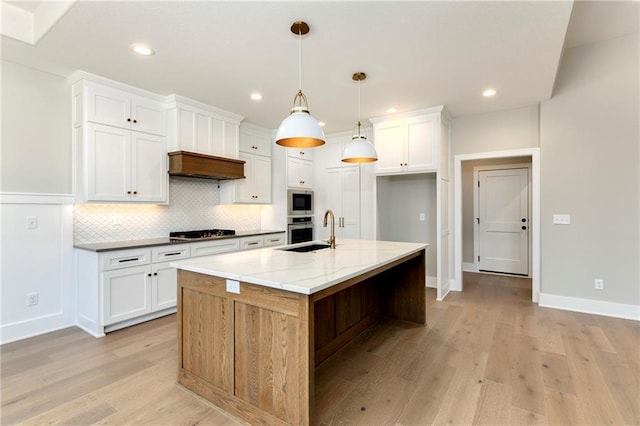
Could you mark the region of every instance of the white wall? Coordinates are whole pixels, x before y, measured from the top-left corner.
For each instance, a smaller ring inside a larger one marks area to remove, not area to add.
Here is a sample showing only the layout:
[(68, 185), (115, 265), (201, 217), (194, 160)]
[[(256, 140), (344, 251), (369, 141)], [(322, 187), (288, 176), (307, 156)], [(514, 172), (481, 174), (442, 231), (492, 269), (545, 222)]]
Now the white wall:
[[(640, 318), (640, 266), (639, 235), (640, 230), (639, 201), (640, 194), (639, 157), (639, 41), (636, 35), (566, 50), (560, 69), (553, 98), (541, 104), (542, 228), (542, 286), (541, 303), (556, 305), (566, 302), (599, 301), (599, 306), (619, 312), (627, 311)], [(571, 226), (552, 225), (553, 213), (571, 214)], [(594, 290), (593, 278), (605, 279), (605, 291)]]
[[(4, 343), (72, 325), (75, 321), (75, 292), (72, 286), (71, 256), (73, 243), (71, 182), (70, 89), (64, 78), (2, 61), (2, 139), (0, 217), (2, 237), (0, 257), (0, 285), (1, 289), (0, 342)], [(36, 216), (38, 221), (37, 229), (26, 229), (26, 216)], [(35, 306), (27, 306), (28, 293), (39, 293), (39, 303)]]
[(538, 147), (539, 143), (539, 117), (537, 104), (520, 108), (456, 118), (451, 122), (451, 156), (475, 153)]
[(2, 143), (0, 192), (32, 193), (47, 193), (68, 194), (72, 192), (71, 143), (71, 94), (70, 87), (64, 78), (8, 62), (2, 60)]
[[(430, 278), (431, 284), (435, 284), (435, 279), (437, 275), (436, 194), (436, 174), (415, 174), (377, 177), (378, 229), (378, 240), (413, 242), (425, 243), (429, 244), (426, 262), (427, 274)], [(420, 213), (425, 213), (425, 221), (419, 221)]]

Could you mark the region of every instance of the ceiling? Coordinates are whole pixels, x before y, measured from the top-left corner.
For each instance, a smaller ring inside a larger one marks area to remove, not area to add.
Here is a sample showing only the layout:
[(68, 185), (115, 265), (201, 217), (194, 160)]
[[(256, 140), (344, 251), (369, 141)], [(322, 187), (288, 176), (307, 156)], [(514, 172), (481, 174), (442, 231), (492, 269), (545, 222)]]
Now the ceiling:
[[(361, 84), (362, 118), (385, 115), (392, 106), (403, 112), (443, 104), (454, 117), (534, 104), (551, 97), (562, 49), (575, 46), (638, 31), (638, 2), (632, 2), (510, 1), (423, 1), (401, 2), (362, 1), (346, 2), (310, 1), (283, 2), (205, 1), (190, 2), (150, 1), (71, 1), (31, 45), (2, 35), (2, 59), (64, 76), (79, 69), (161, 94), (176, 93), (244, 116), (248, 122), (274, 129), (287, 116), (298, 87), (298, 38), (289, 31), (292, 21), (305, 20), (312, 29), (302, 40), (302, 89), (307, 96), (312, 116), (326, 122), (325, 132), (348, 131), (354, 127), (358, 113), (358, 84), (351, 79), (353, 72), (362, 71), (369, 77)], [(46, 2), (5, 2), (37, 17)], [(129, 48), (133, 43), (146, 43), (157, 51), (153, 57), (134, 56)], [(493, 99), (482, 98), (481, 91), (490, 86), (499, 91)], [(260, 92), (264, 98), (256, 103), (248, 97), (253, 92)]]

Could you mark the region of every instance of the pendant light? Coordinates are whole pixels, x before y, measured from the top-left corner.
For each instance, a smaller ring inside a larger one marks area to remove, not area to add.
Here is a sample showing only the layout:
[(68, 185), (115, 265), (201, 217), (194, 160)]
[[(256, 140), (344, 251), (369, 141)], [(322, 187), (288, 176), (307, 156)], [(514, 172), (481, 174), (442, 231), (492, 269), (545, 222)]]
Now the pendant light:
[(358, 82), (358, 111), (357, 134), (352, 135), (352, 140), (346, 147), (343, 153), (342, 160), (343, 162), (354, 163), (365, 163), (377, 161), (378, 159), (376, 151), (373, 145), (367, 140), (366, 136), (361, 134), (360, 107), (360, 85), (362, 81), (366, 79), (366, 74), (362, 72), (353, 73), (352, 79)]
[(302, 65), (301, 40), (303, 35), (309, 33), (309, 27), (305, 22), (297, 21), (291, 25), (291, 32), (299, 37), (299, 89), (294, 99), (293, 106), (288, 117), (283, 120), (278, 129), (276, 136), (276, 144), (287, 147), (310, 148), (319, 146), (325, 144), (325, 137), (323, 131), (315, 118), (310, 115), (306, 96), (302, 93)]

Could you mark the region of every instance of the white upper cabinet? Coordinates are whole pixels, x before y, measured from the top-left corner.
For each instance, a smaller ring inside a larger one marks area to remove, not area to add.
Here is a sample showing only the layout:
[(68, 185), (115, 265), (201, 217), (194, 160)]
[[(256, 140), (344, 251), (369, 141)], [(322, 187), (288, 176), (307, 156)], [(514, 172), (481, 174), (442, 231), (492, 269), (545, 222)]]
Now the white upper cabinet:
[(166, 135), (166, 112), (164, 103), (158, 101), (133, 94), (114, 88), (97, 83), (87, 81), (85, 85), (86, 101), (86, 120), (92, 122), (163, 136)]
[(72, 84), (73, 120), (73, 143), (75, 154), (76, 197), (78, 202), (124, 202), (166, 204), (168, 200), (168, 189), (166, 125), (166, 111), (163, 97), (85, 73), (81, 72), (71, 76), (78, 79)]
[(314, 149), (322, 149), (326, 146), (324, 145), (317, 148), (287, 148), (287, 156), (291, 157), (308, 160), (313, 160), (314, 156)]
[(432, 172), (438, 171), (440, 166), (439, 142), (440, 136), (441, 107), (437, 107), (419, 111), (399, 117), (387, 118), (383, 117), (370, 120), (374, 123), (375, 145), (378, 155), (378, 160), (376, 164), (376, 174), (381, 175)]
[(259, 131), (252, 128), (243, 123), (244, 124), (240, 127), (239, 136), (239, 150), (242, 152), (271, 157), (271, 138), (268, 131)]
[(161, 137), (93, 123), (87, 123), (86, 128), (86, 201), (166, 202), (167, 196), (167, 169), (166, 140)]
[(287, 171), (288, 187), (309, 189), (313, 189), (313, 161), (289, 156), (287, 159)]
[(239, 126), (243, 117), (178, 95), (170, 95), (169, 100), (169, 115), (168, 122), (169, 144), (169, 151), (186, 151), (209, 155), (238, 159), (239, 147)]
[(221, 204), (271, 204), (271, 177), (272, 172), (271, 161), (271, 130), (247, 123), (242, 123), (239, 130), (239, 159), (245, 161), (244, 168), (245, 179), (240, 179), (223, 182), (221, 188)]

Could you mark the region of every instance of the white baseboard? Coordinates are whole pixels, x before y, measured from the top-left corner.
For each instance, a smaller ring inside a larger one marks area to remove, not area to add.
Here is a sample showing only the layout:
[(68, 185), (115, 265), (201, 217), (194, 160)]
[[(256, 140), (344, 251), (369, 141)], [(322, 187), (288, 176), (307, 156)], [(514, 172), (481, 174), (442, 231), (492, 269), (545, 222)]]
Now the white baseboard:
[(4, 325), (0, 326), (0, 344), (4, 344), (48, 333), (62, 329), (75, 326), (76, 325), (71, 321), (62, 313), (57, 313), (36, 318)]
[(478, 272), (478, 270), (475, 264), (476, 263), (466, 263), (466, 262), (462, 264), (463, 272)]
[(611, 302), (589, 299), (571, 297), (541, 293), (539, 295), (539, 306), (578, 312), (640, 321), (640, 305), (634, 305)]
[(434, 276), (427, 276), (426, 279), (426, 287), (431, 288), (437, 288), (437, 278)]

